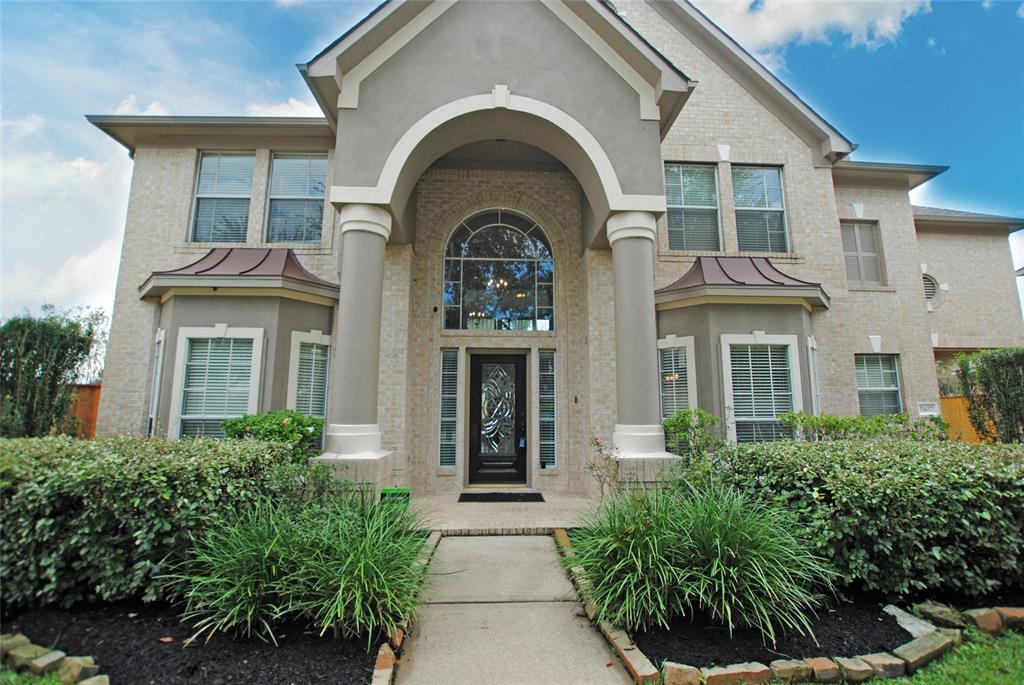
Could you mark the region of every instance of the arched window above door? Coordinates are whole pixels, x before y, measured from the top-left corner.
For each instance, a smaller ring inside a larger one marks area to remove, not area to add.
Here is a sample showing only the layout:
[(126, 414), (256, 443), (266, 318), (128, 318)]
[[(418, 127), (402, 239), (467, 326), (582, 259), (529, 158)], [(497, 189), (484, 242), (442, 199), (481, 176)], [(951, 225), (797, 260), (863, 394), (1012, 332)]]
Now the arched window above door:
[(475, 214), (462, 222), (451, 234), (445, 249), (443, 302), (444, 306), (444, 328), (452, 330), (519, 331), (554, 331), (554, 263), (549, 241), (539, 224), (523, 214), (507, 209), (489, 209)]

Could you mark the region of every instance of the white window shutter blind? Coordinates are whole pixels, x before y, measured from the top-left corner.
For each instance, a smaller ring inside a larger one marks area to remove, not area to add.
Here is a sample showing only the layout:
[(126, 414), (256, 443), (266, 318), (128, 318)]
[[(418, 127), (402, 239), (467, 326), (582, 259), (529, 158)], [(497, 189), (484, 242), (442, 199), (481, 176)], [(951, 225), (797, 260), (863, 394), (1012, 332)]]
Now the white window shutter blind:
[(305, 342), (300, 343), (296, 391), (296, 410), (310, 416), (324, 417), (326, 408), (326, 395), (328, 374), (329, 346), (320, 344)]
[(791, 437), (790, 432), (779, 424), (776, 418), (779, 414), (793, 410), (793, 390), (791, 377), (789, 345), (735, 345), (730, 346), (731, 379), (733, 398), (733, 412), (737, 442), (758, 442)]
[(662, 417), (666, 418), (689, 407), (688, 386), (688, 366), (687, 351), (685, 347), (663, 347), (659, 349), (659, 365), (661, 388)]
[(557, 466), (556, 453), (556, 404), (555, 381), (555, 352), (551, 350), (539, 350), (539, 453), (541, 469), (552, 469)]
[(253, 341), (247, 338), (195, 338), (188, 341), (185, 366), (181, 413), (181, 436), (224, 436), (220, 424), (225, 419), (248, 414), (251, 381)]
[(439, 459), (438, 463), (441, 468), (454, 468), (456, 464), (457, 400), (458, 390), (458, 350), (452, 349), (446, 349), (441, 351), (440, 390), (439, 451)]

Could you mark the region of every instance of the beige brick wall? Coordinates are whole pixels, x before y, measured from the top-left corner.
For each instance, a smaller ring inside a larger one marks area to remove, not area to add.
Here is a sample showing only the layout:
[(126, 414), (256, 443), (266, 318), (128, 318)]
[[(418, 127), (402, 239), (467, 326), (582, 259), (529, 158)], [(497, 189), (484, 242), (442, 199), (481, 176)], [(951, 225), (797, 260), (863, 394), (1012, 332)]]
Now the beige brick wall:
[(920, 262), (927, 266), (927, 273), (933, 276), (940, 286), (932, 305), (932, 311), (926, 315), (931, 332), (938, 335), (937, 348), (963, 348), (1017, 346), (1024, 345), (1024, 327), (1006, 231), (981, 228), (976, 230), (943, 230), (931, 227), (918, 230), (917, 235)]
[[(124, 237), (118, 275), (97, 428), (97, 435), (139, 434), (145, 432), (148, 409), (153, 346), (159, 318), (159, 302), (140, 300), (138, 288), (152, 272), (177, 268), (195, 261), (212, 248), (224, 245), (187, 242), (191, 225), (198, 152), (195, 148), (164, 148), (143, 146), (136, 150)], [(337, 230), (334, 209), (325, 202), (325, 228), (319, 245), (266, 244), (263, 240), (271, 154), (269, 149), (255, 150), (253, 189), (246, 247), (292, 246), (304, 266), (317, 275), (333, 282), (338, 282)], [(167, 341), (173, 350), (175, 341)]]

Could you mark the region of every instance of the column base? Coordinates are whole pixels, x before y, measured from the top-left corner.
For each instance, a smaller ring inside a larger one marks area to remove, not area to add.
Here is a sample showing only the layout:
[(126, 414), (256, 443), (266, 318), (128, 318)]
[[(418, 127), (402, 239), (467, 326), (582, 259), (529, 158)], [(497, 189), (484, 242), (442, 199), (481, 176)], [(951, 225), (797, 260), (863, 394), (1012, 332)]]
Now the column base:
[(391, 483), (391, 453), (381, 448), (381, 435), (378, 424), (349, 425), (341, 424), (329, 424), (325, 433), (325, 451), (322, 455), (310, 459), (310, 463), (322, 463), (328, 465), (337, 477), (376, 490)]
[(619, 468), (619, 482), (625, 483), (648, 484), (658, 482), (666, 468), (670, 467), (678, 461), (679, 457), (665, 451), (664, 431), (662, 425), (630, 425), (616, 424), (612, 439)]

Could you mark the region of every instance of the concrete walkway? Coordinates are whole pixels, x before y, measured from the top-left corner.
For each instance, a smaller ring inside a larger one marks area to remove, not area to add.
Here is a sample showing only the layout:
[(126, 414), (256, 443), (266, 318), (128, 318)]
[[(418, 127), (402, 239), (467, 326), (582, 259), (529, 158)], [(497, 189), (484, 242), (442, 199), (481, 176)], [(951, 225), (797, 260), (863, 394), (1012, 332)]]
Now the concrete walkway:
[(443, 537), (431, 562), (432, 575), (421, 611), (405, 644), (397, 675), (398, 685), (512, 685), (524, 684), (577, 685), (623, 685), (631, 682), (600, 634), (588, 621), (561, 567), (553, 538), (545, 536)]
[[(556, 528), (570, 528), (580, 525), (582, 518), (599, 504), (598, 500), (581, 495), (544, 492), (544, 502), (511, 503), (507, 502), (458, 502), (459, 492), (436, 495), (413, 494), (410, 506), (422, 512), (431, 530), (438, 530), (447, 535), (487, 535), (499, 533), (521, 535), (550, 534)], [(524, 489), (509, 489), (513, 492), (530, 492)], [(497, 491), (503, 488), (488, 488), (487, 491)]]

